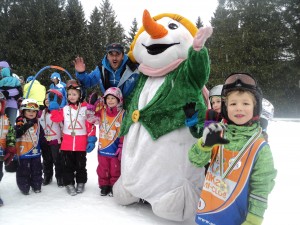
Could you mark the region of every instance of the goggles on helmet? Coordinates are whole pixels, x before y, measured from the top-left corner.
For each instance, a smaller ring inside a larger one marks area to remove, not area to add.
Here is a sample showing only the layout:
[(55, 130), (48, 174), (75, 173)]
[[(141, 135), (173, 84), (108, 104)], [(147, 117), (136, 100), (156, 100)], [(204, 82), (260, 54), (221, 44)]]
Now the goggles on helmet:
[(67, 90), (72, 89), (81, 90), (80, 86), (77, 80), (68, 80), (67, 84), (66, 85)]
[(33, 110), (37, 110), (38, 112), (39, 108), (39, 105), (35, 103), (29, 103), (21, 105), (20, 109), (21, 107), (22, 111), (24, 109)]
[(224, 95), (225, 93), (226, 95), (226, 91), (234, 88), (237, 88), (242, 87), (240, 88), (256, 89), (257, 87), (257, 83), (255, 79), (249, 74), (243, 73), (239, 73), (235, 74), (232, 74), (227, 77), (225, 81), (225, 83), (223, 87), (223, 91), (225, 91)]

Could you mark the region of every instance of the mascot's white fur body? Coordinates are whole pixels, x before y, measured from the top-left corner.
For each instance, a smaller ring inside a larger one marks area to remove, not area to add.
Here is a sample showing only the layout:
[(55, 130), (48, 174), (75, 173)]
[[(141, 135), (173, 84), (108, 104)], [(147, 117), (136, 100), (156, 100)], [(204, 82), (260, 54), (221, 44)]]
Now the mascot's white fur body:
[[(188, 152), (192, 145), (198, 140), (193, 138), (188, 128), (184, 126), (162, 135), (158, 139), (154, 139), (142, 123), (136, 120), (130, 127), (125, 137), (123, 145), (121, 167), (121, 176), (114, 186), (113, 191), (114, 197), (119, 204), (128, 205), (143, 199), (150, 203), (155, 214), (166, 219), (177, 221), (182, 221), (193, 216), (196, 210), (200, 192), (204, 181), (204, 168), (198, 168), (192, 165), (188, 159)], [(142, 32), (137, 39), (133, 51), (134, 58), (140, 65), (140, 71), (145, 75), (149, 76), (146, 81), (138, 98), (138, 110), (143, 109), (155, 97), (166, 78), (165, 74), (169, 73), (188, 57), (188, 50), (193, 43), (194, 38), (186, 27), (182, 26), (178, 22), (167, 17), (164, 17), (156, 21), (165, 27), (169, 26), (170, 22), (178, 26), (176, 32), (170, 32), (162, 38), (158, 37), (154, 38), (145, 31)], [(175, 43), (179, 43), (159, 54), (151, 55), (144, 46), (148, 46), (162, 44)], [(206, 35), (205, 39), (197, 42), (202, 47), (207, 37), (211, 35), (211, 28)]]

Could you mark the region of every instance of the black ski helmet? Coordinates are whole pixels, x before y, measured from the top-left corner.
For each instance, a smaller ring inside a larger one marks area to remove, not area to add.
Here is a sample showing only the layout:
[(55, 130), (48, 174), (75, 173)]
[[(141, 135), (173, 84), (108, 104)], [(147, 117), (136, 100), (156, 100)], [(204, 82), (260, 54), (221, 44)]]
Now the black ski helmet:
[(228, 121), (230, 121), (225, 103), (225, 99), (224, 99), (228, 94), (229, 92), (237, 90), (247, 91), (251, 92), (254, 96), (256, 100), (256, 104), (254, 108), (253, 117), (257, 117), (258, 120), (262, 110), (262, 92), (258, 85), (256, 80), (251, 74), (245, 73), (231, 73), (225, 80), (222, 91), (222, 97), (224, 97), (222, 101), (221, 107), (221, 111), (222, 117)]

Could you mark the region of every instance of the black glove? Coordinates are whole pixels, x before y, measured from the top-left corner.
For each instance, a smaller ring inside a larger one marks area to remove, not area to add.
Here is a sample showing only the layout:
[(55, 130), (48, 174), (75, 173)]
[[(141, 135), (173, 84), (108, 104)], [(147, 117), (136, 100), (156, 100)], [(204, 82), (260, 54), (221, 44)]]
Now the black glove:
[(204, 129), (202, 139), (203, 143), (203, 147), (208, 146), (206, 147), (211, 147), (218, 144), (220, 145), (224, 144), (228, 144), (230, 141), (221, 137), (221, 132), (225, 130), (226, 128), (223, 124), (217, 123), (211, 123), (209, 126)]
[(16, 130), (16, 137), (18, 138), (25, 134), (27, 130), (31, 127), (36, 123), (37, 123), (37, 119), (35, 118), (36, 119), (28, 120), (27, 121), (27, 122), (18, 128)]
[(189, 102), (191, 103), (186, 103), (185, 107), (184, 105), (183, 108), (184, 112), (186, 116), (186, 118), (191, 118), (194, 114), (198, 112), (199, 111), (195, 109), (196, 103), (197, 102)]

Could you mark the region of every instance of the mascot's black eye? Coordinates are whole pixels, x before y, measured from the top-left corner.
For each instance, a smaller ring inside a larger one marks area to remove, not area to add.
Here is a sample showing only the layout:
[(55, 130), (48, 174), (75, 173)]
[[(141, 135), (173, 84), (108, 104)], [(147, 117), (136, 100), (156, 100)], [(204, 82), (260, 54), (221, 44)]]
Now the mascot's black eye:
[(174, 23), (171, 23), (167, 26), (171, 29), (174, 30), (178, 28), (178, 25)]

